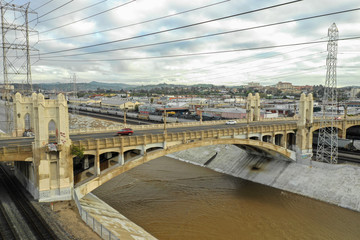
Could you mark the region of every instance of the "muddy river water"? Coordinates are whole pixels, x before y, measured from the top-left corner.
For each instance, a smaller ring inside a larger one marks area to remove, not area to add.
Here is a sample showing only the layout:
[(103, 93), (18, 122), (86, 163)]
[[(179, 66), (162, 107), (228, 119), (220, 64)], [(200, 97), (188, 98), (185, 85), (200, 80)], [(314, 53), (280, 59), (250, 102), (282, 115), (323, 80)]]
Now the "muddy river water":
[(247, 240), (268, 239), (309, 239), (340, 240), (360, 239), (360, 213), (294, 194), (219, 173), (206, 168), (179, 161), (168, 157), (163, 157), (144, 164), (117, 177), (94, 191), (96, 195), (158, 239), (184, 240), (195, 239), (213, 240), (218, 239), (243, 239)]

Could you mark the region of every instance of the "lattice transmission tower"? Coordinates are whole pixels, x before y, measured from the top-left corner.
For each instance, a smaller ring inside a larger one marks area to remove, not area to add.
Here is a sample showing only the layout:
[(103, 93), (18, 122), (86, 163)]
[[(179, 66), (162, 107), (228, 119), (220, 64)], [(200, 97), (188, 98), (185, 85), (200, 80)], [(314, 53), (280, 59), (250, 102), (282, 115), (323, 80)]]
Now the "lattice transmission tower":
[(2, 99), (5, 100), (6, 128), (6, 133), (11, 133), (12, 129), (12, 112), (11, 93), (13, 89), (13, 83), (17, 83), (21, 87), (14, 90), (28, 95), (33, 92), (31, 73), (30, 51), (35, 50), (30, 48), (29, 32), (37, 32), (28, 28), (29, 26), (28, 14), (36, 14), (36, 12), (30, 11), (29, 8), (30, 3), (25, 4), (20, 6), (2, 1), (0, 2), (1, 16), (1, 33), (2, 37), (1, 40), (2, 52), (3, 78)]
[(328, 30), (328, 35), (329, 39), (327, 47), (328, 53), (326, 61), (327, 68), (323, 99), (322, 100), (322, 106), (323, 116), (320, 125), (317, 148), (316, 159), (318, 161), (336, 164), (338, 159), (338, 131), (335, 125), (335, 118), (337, 114), (337, 84), (336, 73), (337, 59), (338, 37), (339, 35), (337, 27), (335, 23), (333, 23)]

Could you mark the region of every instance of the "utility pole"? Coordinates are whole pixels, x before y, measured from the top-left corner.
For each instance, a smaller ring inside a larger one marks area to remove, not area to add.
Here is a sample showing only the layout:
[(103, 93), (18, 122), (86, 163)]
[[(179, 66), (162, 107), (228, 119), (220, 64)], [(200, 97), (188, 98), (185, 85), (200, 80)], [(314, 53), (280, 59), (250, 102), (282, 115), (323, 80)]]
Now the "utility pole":
[[(77, 81), (76, 76), (76, 75), (74, 72), (72, 80), (73, 82), (73, 91), (74, 105), (76, 105), (77, 93), (77, 86), (76, 79)], [(74, 106), (73, 108), (73, 114), (76, 114), (77, 112)]]
[(164, 135), (168, 134), (167, 133), (166, 124), (167, 123), (166, 116), (167, 115), (166, 112), (166, 104), (164, 107)]
[(77, 81), (76, 76), (76, 75), (74, 72), (73, 77), (73, 95), (75, 100), (77, 97), (77, 84), (76, 79)]
[(123, 119), (124, 123), (124, 128), (126, 128), (126, 113), (127, 109), (125, 104), (127, 103), (124, 103), (124, 121)]
[[(333, 23), (328, 30), (328, 35), (329, 39), (327, 47), (328, 51), (328, 55), (326, 60), (327, 68), (323, 99), (322, 104), (323, 117), (320, 123), (320, 127), (319, 131), (316, 158), (317, 161), (326, 162), (332, 164), (337, 164), (338, 156), (338, 131), (335, 125), (335, 118), (337, 114), (337, 87), (336, 72), (337, 58), (338, 36), (339, 35), (337, 27), (335, 23)], [(325, 111), (330, 114), (327, 116), (325, 115)]]
[[(6, 120), (7, 124), (6, 129), (7, 133), (11, 133), (12, 129), (12, 113), (11, 94), (10, 75), (14, 78), (13, 80), (21, 75), (26, 75), (25, 85), (22, 81), (22, 90), (20, 93), (30, 95), (33, 91), (31, 73), (31, 69), (29, 35), (29, 27), (28, 14), (35, 14), (37, 13), (29, 10), (30, 3), (22, 5), (18, 5), (6, 3), (2, 0), (0, 4), (1, 12), (2, 49), (3, 75), (4, 80), (2, 97), (5, 101), (5, 106)], [(31, 32), (35, 32), (33, 29)]]

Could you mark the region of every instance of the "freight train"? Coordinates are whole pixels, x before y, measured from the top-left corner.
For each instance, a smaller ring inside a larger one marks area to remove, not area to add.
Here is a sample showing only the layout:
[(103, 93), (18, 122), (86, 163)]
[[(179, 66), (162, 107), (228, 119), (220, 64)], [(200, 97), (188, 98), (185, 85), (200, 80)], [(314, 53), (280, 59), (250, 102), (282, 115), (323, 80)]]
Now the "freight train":
[[(124, 117), (124, 111), (122, 110), (111, 109), (94, 107), (86, 106), (68, 105), (68, 108), (71, 109), (88, 112), (98, 113), (115, 116)], [(164, 122), (164, 120), (163, 116), (159, 115), (144, 115), (134, 112), (126, 112), (126, 117), (128, 118), (158, 122)], [(167, 123), (188, 122), (192, 122), (196, 120), (179, 118), (177, 117), (173, 117), (168, 116), (166, 117), (166, 121)]]
[[(338, 148), (341, 149), (349, 151), (360, 151), (360, 140), (350, 139), (345, 139), (339, 138), (338, 141)], [(316, 135), (314, 135), (313, 138), (313, 148), (317, 146), (318, 142), (318, 139)]]

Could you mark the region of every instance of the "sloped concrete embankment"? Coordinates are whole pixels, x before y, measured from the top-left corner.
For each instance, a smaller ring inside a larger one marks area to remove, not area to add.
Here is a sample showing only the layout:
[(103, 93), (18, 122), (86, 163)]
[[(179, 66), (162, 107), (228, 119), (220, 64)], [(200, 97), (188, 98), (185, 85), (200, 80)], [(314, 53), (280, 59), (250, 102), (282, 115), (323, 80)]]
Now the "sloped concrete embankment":
[(295, 193), (354, 210), (360, 211), (360, 167), (355, 165), (333, 165), (311, 161), (311, 166), (297, 163), (273, 159), (267, 159), (263, 157), (251, 155), (233, 145), (216, 145), (191, 149), (169, 155), (171, 157), (198, 165), (205, 166), (216, 171), (228, 174), (237, 177), (273, 187)]

